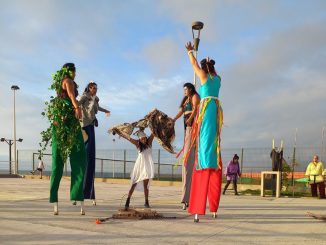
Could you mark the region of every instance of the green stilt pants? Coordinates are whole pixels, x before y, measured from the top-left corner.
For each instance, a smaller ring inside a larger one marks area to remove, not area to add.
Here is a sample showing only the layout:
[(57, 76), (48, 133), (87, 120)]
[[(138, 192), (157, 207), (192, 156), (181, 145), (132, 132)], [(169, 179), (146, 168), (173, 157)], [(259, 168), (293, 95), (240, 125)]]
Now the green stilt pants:
[[(85, 148), (81, 130), (77, 136), (77, 140), (76, 144), (73, 148), (71, 153), (69, 157), (70, 158), (71, 172), (70, 200), (82, 201), (84, 200), (83, 191), (83, 184), (85, 172), (87, 161)], [(58, 202), (58, 191), (63, 172), (64, 164), (61, 156), (60, 156), (55, 133), (53, 128), (52, 139), (52, 170), (50, 182), (50, 203)]]

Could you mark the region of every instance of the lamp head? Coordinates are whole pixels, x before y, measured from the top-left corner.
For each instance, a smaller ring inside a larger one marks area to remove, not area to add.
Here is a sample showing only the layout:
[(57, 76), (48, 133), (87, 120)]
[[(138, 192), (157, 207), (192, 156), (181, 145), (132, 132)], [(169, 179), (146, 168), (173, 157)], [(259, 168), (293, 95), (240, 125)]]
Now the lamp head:
[[(200, 30), (203, 29), (204, 23), (199, 21), (197, 21), (192, 23), (192, 31), (194, 46), (194, 50), (197, 51), (198, 51), (198, 49), (200, 38)], [(197, 35), (195, 38), (195, 31), (197, 31)]]
[(24, 140), (21, 138), (19, 138), (18, 141), (21, 142)]
[(11, 88), (11, 90), (19, 90), (20, 88), (16, 85), (12, 85)]
[(5, 140), (5, 138), (1, 138), (1, 142), (4, 142)]
[(199, 21), (194, 22), (192, 24), (192, 29), (194, 30), (198, 30), (199, 32), (202, 28), (203, 30), (204, 23)]

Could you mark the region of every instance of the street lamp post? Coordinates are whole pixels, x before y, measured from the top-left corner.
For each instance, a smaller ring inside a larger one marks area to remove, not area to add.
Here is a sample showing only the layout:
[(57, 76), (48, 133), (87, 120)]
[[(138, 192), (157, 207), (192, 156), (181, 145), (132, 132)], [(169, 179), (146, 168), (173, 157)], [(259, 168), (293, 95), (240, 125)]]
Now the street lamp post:
[[(12, 172), (12, 167), (11, 165), (12, 161), (11, 152), (12, 154), (11, 147), (13, 145), (14, 141), (15, 140), (2, 138), (1, 139), (0, 141), (2, 142), (6, 142), (9, 146), (9, 174), (13, 173)], [(20, 138), (16, 141), (22, 142), (24, 140)]]
[(294, 178), (294, 169), (296, 162), (296, 152), (297, 138), (298, 128), (295, 129), (294, 145), (293, 153), (292, 162), (292, 195), (294, 198), (294, 183), (295, 185)]
[[(194, 55), (197, 60), (197, 53), (199, 45), (200, 39), (200, 32), (202, 28), (203, 30), (204, 23), (199, 21), (197, 21), (192, 23), (192, 31), (194, 47)], [(196, 88), (196, 75), (194, 71), (194, 84)], [(194, 34), (197, 32), (197, 35)]]
[(16, 120), (15, 103), (15, 94), (16, 90), (19, 90), (19, 87), (17, 85), (13, 85), (12, 87), (11, 85), (11, 90), (13, 90), (14, 97), (13, 98), (14, 105), (13, 110), (13, 127), (14, 127), (13, 131), (14, 137), (13, 141), (14, 147), (14, 174), (17, 174), (18, 172), (17, 156), (16, 147)]

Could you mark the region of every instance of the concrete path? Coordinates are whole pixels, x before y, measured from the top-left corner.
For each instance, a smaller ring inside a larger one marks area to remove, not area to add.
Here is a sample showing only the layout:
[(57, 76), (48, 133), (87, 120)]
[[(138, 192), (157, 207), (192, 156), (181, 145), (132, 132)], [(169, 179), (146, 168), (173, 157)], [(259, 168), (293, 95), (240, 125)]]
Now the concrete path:
[[(209, 213), (201, 218), (199, 223), (194, 223), (192, 217), (182, 210), (179, 203), (180, 193), (180, 187), (159, 186), (153, 185), (150, 189), (150, 203), (153, 209), (166, 216), (176, 216), (176, 219), (151, 220), (111, 220), (99, 225), (95, 224), (95, 219), (99, 217), (109, 217), (118, 209), (123, 194), (127, 193), (129, 186), (125, 184), (116, 184), (96, 182), (97, 206), (91, 206), (90, 200), (86, 201), (86, 216), (80, 216), (78, 207), (72, 205), (69, 199), (69, 192), (70, 180), (62, 179), (59, 195), (59, 215), (54, 217), (52, 205), (48, 203), (49, 187), (49, 179), (18, 179), (0, 178), (0, 244), (169, 244), (295, 244), (326, 244), (326, 222), (316, 220), (306, 216), (307, 211), (326, 215), (326, 200), (321, 200), (310, 198), (282, 198), (278, 199), (267, 197), (263, 198), (256, 196), (234, 196), (231, 191), (222, 197), (218, 215), (218, 219), (213, 219)], [(131, 205), (141, 208), (144, 202), (142, 193), (136, 191)]]

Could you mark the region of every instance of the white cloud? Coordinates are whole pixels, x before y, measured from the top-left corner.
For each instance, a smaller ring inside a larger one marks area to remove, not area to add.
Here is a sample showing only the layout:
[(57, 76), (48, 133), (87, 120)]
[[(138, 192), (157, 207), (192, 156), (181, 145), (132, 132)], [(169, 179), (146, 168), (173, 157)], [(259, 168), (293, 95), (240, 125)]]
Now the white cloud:
[[(324, 115), (326, 111), (324, 95), (326, 75), (325, 71), (326, 37), (322, 19), (313, 19), (305, 24), (279, 31), (270, 34), (269, 38), (252, 48), (250, 57), (246, 54), (236, 63), (229, 66), (223, 73), (223, 84), (221, 94), (226, 113), (226, 120), (232, 127), (226, 129), (225, 137), (244, 139), (245, 145), (256, 145), (260, 142), (267, 142), (273, 137), (286, 138), (288, 142), (293, 142), (293, 130), (298, 127), (302, 136), (300, 144), (305, 145), (315, 145), (321, 143), (316, 141), (320, 130), (326, 123)], [(227, 117), (231, 114), (237, 114)]]
[(169, 93), (178, 89), (182, 92), (182, 80), (180, 76), (176, 76), (171, 78), (151, 79), (146, 80), (128, 84), (129, 85), (124, 84), (116, 85), (112, 87), (107, 89), (107, 92), (102, 92), (103, 99), (101, 100), (105, 104), (109, 104), (113, 108), (120, 110), (124, 110), (125, 108), (130, 106), (139, 107), (155, 104), (156, 100), (169, 96), (171, 96), (174, 100), (175, 93)]
[(141, 54), (142, 59), (144, 59), (155, 73), (158, 76), (166, 75), (168, 73), (172, 71), (176, 71), (181, 65), (180, 58), (183, 53), (184, 55), (184, 49), (183, 45), (178, 44), (175, 40), (169, 37), (165, 37), (155, 42), (151, 42), (151, 43), (145, 46)]

